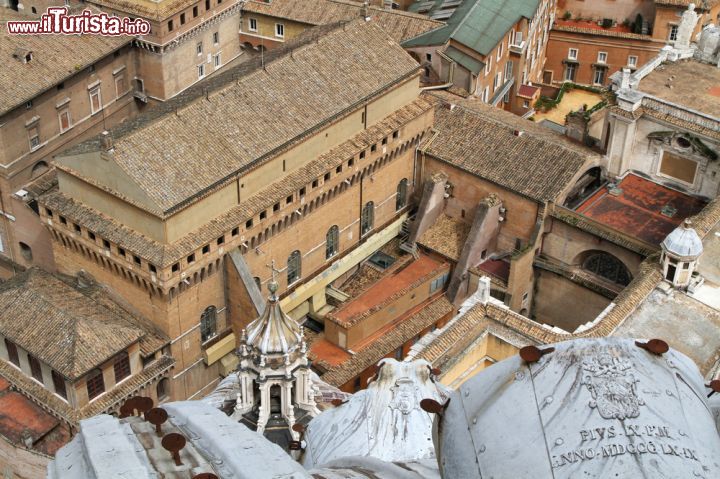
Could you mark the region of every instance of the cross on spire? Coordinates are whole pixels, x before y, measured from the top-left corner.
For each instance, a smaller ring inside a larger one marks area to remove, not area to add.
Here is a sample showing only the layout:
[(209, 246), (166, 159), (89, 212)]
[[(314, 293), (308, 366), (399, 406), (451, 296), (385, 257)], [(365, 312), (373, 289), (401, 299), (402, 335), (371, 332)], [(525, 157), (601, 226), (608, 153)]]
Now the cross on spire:
[(265, 265), (271, 269), (271, 280), (268, 284), (268, 290), (270, 291), (272, 299), (275, 299), (275, 294), (279, 286), (276, 279), (276, 273), (280, 272), (275, 266), (275, 260), (273, 259), (270, 265)]

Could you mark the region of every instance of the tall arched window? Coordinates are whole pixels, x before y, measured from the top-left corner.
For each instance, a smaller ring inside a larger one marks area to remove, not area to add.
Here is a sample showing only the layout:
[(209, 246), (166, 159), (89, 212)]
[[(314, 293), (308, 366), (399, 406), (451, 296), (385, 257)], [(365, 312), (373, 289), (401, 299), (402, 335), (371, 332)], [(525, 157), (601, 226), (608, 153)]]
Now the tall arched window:
[(624, 264), (617, 258), (609, 253), (601, 252), (597, 252), (588, 256), (583, 264), (583, 268), (588, 271), (604, 278), (614, 283), (625, 286), (629, 284), (631, 280), (630, 274)]
[(301, 256), (300, 251), (297, 250), (292, 252), (288, 258), (287, 265), (287, 279), (288, 285), (291, 284), (300, 279), (301, 275)]
[(38, 161), (33, 167), (31, 173), (32, 178), (34, 178), (42, 174), (48, 170), (49, 168), (48, 164), (44, 161)]
[(370, 200), (364, 207), (362, 211), (361, 218), (361, 235), (364, 235), (373, 229), (374, 221), (374, 203)]
[(397, 187), (396, 200), (396, 211), (404, 208), (407, 204), (407, 195), (408, 179), (402, 179), (399, 183)]
[(214, 306), (210, 306), (205, 309), (201, 315), (201, 322), (200, 326), (201, 334), (201, 341), (204, 342), (214, 337), (217, 333), (217, 308)]
[(328, 231), (326, 235), (326, 260), (337, 254), (339, 249), (339, 229), (337, 225), (333, 225)]

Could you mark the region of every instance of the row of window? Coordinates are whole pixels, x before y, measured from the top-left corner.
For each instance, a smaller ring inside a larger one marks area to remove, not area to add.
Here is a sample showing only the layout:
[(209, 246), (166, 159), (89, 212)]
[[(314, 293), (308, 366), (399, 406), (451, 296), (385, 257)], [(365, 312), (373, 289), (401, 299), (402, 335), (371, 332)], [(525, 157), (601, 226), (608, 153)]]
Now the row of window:
[[(67, 400), (67, 395), (65, 383), (65, 378), (55, 370), (51, 370), (51, 377), (56, 394)], [(32, 377), (39, 382), (44, 384), (44, 380), (40, 361), (29, 353), (27, 353), (27, 358), (30, 368)], [(5, 338), (5, 346), (8, 356), (9, 361), (20, 369), (20, 358), (18, 349), (15, 343)]]
[[(258, 24), (257, 19), (253, 18), (248, 18), (248, 30), (251, 32), (258, 33)], [(275, 37), (280, 38), (284, 38), (284, 24), (280, 23), (276, 23), (274, 31)]]
[[(58, 112), (58, 118), (60, 133), (68, 131), (73, 125), (72, 116), (69, 109), (69, 99)], [(39, 121), (27, 126), (27, 132), (31, 152), (38, 149), (42, 144)], [(91, 114), (92, 116), (103, 109), (101, 89), (99, 85), (89, 90), (89, 95)], [(128, 93), (128, 86), (125, 75), (122, 74), (115, 77), (115, 84), (116, 100)]]
[[(608, 52), (599, 51), (597, 57), (597, 64), (608, 64)], [(633, 68), (637, 67), (638, 56), (634, 55), (629, 55), (627, 58), (627, 66)], [(570, 48), (568, 52), (568, 60), (578, 60), (579, 49), (575, 48)]]
[[(179, 17), (180, 25), (184, 25), (187, 20), (186, 12), (182, 12)], [(169, 32), (173, 31), (175, 27), (174, 19), (170, 19), (167, 23), (167, 27)], [(192, 9), (192, 14), (193, 18), (198, 17), (199, 13), (199, 6), (195, 5)], [(211, 0), (205, 0), (205, 13), (211, 9)], [(217, 0), (217, 5), (221, 5), (223, 0)]]
[[(299, 250), (291, 252), (287, 262), (287, 283), (289, 285), (299, 280), (301, 276), (301, 254)], [(364, 206), (361, 213), (361, 236), (367, 235), (374, 227), (374, 218), (375, 205), (373, 201), (369, 201)], [(326, 245), (325, 258), (329, 259), (337, 254), (339, 250), (339, 227), (334, 225), (326, 232)], [(405, 207), (407, 203), (407, 197), (408, 179), (402, 179), (398, 185), (396, 193), (396, 200), (395, 207), (397, 211)]]

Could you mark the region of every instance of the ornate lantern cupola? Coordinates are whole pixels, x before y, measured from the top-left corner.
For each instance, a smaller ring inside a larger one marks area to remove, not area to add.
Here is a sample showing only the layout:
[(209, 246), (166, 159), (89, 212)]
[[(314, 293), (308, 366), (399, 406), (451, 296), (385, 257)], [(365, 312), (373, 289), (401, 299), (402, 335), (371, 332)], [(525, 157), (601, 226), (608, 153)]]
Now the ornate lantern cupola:
[(298, 440), (299, 434), (291, 428), (297, 423), (306, 423), (319, 412), (315, 403), (310, 374), (310, 364), (307, 358), (307, 350), (302, 327), (283, 312), (277, 295), (278, 285), (275, 279), (276, 269), (272, 264), (272, 279), (268, 286), (270, 294), (263, 313), (243, 330), (239, 352), (240, 360), (238, 375), (240, 390), (233, 416), (251, 428), (265, 434), (271, 440), (286, 448), (290, 440)]
[(702, 241), (696, 231), (693, 229), (689, 220), (685, 220), (683, 224), (671, 232), (661, 244), (662, 249), (661, 262), (663, 269), (663, 274), (664, 278), (676, 287), (687, 288), (691, 281), (693, 273), (697, 267), (699, 258), (703, 251), (703, 246)]

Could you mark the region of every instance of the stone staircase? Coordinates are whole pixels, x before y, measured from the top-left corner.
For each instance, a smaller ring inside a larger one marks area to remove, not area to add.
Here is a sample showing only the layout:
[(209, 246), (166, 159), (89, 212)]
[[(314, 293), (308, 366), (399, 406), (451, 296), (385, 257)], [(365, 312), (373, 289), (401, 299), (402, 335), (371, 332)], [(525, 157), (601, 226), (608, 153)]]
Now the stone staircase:
[(410, 254), (416, 259), (420, 258), (419, 257), (418, 249), (416, 243), (409, 241), (410, 234), (411, 230), (411, 223), (415, 220), (415, 216), (411, 216), (402, 223), (400, 232), (399, 236), (400, 240), (400, 250)]

